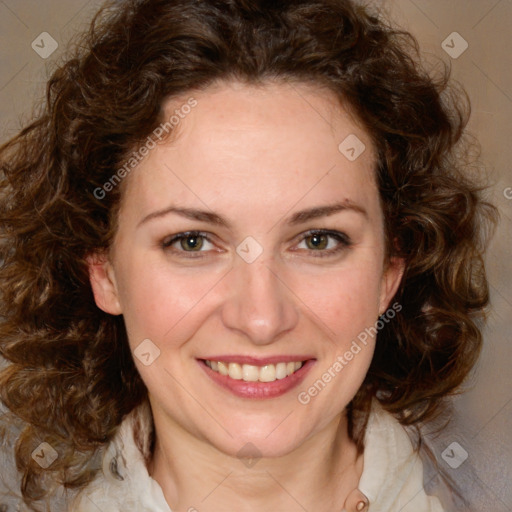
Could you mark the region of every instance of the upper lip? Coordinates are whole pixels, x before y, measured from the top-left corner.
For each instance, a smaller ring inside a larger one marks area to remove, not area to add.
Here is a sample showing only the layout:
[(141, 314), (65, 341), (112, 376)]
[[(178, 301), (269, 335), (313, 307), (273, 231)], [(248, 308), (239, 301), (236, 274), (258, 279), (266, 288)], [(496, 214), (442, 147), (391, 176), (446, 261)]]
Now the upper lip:
[(257, 357), (238, 355), (217, 355), (200, 358), (204, 360), (217, 361), (229, 363), (247, 364), (257, 366), (263, 366), (269, 364), (274, 364), (282, 362), (300, 362), (314, 359), (314, 357), (306, 355), (288, 355), (279, 355), (263, 357)]

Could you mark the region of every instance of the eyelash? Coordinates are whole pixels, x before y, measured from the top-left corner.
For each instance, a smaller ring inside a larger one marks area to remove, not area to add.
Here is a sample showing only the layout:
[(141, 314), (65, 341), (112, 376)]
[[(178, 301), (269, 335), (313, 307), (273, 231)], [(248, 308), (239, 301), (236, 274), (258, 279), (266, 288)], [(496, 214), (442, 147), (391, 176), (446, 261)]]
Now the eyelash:
[(334, 249), (322, 250), (307, 250), (315, 257), (328, 257), (336, 255), (340, 252), (352, 246), (351, 238), (346, 234), (342, 232), (327, 230), (318, 229), (314, 229), (303, 233), (299, 243), (303, 242), (308, 238), (316, 235), (319, 236), (326, 236), (331, 238), (337, 241), (338, 245)]
[[(328, 230), (314, 229), (303, 233), (299, 243), (303, 242), (308, 238), (315, 236), (327, 236), (335, 240), (339, 243), (334, 249), (322, 250), (307, 250), (315, 257), (328, 257), (333, 256), (345, 249), (351, 247), (352, 243), (349, 236), (341, 232)], [(189, 237), (200, 237), (213, 244), (207, 233), (199, 231), (189, 231), (176, 234), (163, 240), (162, 244), (162, 248), (167, 251), (173, 251), (172, 247), (175, 243), (180, 241)], [(207, 257), (203, 253), (208, 251), (195, 251), (173, 250), (181, 255), (186, 255), (185, 258), (200, 258)]]

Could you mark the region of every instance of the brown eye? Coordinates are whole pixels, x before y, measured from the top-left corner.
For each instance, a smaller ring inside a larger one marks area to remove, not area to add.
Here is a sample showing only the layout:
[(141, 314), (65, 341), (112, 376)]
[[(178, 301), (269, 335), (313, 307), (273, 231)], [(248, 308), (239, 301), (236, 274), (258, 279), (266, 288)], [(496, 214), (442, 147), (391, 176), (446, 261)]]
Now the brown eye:
[(205, 233), (199, 232), (184, 232), (168, 237), (162, 241), (162, 247), (164, 250), (173, 252), (179, 254), (190, 253), (197, 253), (203, 255), (214, 247)]
[(305, 238), (307, 247), (314, 250), (322, 250), (327, 248), (329, 241), (329, 236), (324, 234), (314, 234)]
[(202, 235), (189, 235), (180, 239), (180, 244), (181, 248), (185, 251), (191, 250), (192, 251), (199, 251), (203, 247), (204, 241)]
[(342, 232), (323, 230), (312, 230), (304, 234), (297, 248), (304, 250), (311, 255), (317, 257), (330, 256), (334, 256), (344, 250), (349, 248), (352, 244), (349, 236)]

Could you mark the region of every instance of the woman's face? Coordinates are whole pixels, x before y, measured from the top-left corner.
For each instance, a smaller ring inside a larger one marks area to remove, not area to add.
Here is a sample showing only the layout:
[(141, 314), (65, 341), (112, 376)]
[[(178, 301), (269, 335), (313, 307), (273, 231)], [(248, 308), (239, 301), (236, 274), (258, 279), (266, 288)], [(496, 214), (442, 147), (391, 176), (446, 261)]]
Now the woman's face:
[[(363, 382), (374, 351), (374, 338), (361, 336), (386, 309), (401, 276), (399, 263), (385, 264), (383, 217), (373, 173), (375, 158), (369, 137), (338, 104), (331, 92), (305, 85), (270, 84), (262, 87), (226, 83), (193, 95), (197, 103), (193, 108), (182, 108), (188, 99), (166, 103), (166, 120), (177, 110), (181, 114), (176, 136), (155, 146), (128, 176), (120, 209), (118, 230), (109, 259), (91, 263), (91, 279), (98, 306), (111, 314), (123, 314), (135, 363), (147, 387), (154, 414), (224, 452), (235, 455), (249, 441), (265, 456), (287, 454), (337, 419)], [(296, 372), (294, 362), (304, 364)]]

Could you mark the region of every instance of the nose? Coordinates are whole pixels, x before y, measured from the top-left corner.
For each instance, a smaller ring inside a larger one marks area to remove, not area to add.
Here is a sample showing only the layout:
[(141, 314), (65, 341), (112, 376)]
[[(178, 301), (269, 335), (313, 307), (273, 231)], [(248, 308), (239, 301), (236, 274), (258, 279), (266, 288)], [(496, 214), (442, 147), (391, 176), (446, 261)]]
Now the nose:
[(243, 335), (254, 344), (261, 345), (267, 345), (279, 339), (283, 334), (292, 330), (297, 324), (299, 316), (294, 296), (277, 269), (270, 260), (261, 258), (252, 263), (247, 263), (241, 259), (236, 262), (226, 284), (227, 296), (222, 309), (222, 321), (226, 327)]

